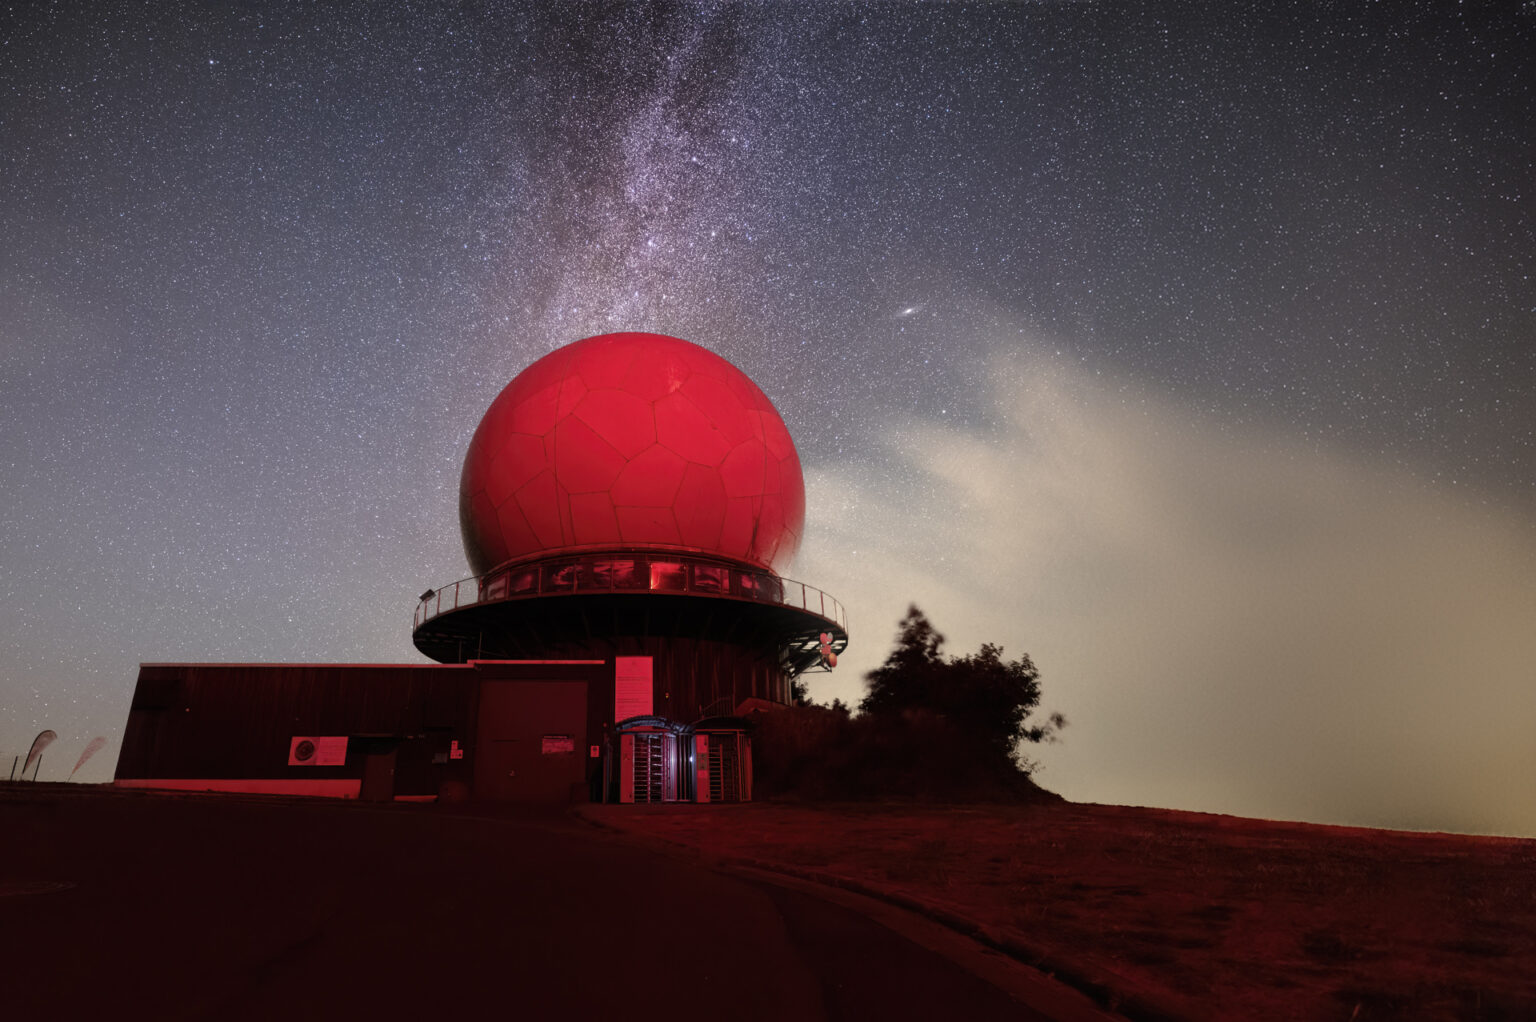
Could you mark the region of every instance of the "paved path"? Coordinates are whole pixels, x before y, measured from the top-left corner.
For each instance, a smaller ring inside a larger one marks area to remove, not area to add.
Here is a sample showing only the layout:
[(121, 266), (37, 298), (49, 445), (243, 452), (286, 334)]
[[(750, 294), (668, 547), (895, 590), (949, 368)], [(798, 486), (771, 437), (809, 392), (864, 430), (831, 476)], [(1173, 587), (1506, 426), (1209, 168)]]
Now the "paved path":
[(69, 792), (40, 785), (34, 792), (0, 791), (0, 998), (6, 1018), (216, 1020), (407, 1018), (459, 1020), (493, 1010), (513, 1018), (933, 1019), (1043, 1019), (1002, 990), (866, 916), (795, 885), (721, 873), (651, 851), (563, 816), (518, 814), (478, 817), (436, 806), (392, 806)]

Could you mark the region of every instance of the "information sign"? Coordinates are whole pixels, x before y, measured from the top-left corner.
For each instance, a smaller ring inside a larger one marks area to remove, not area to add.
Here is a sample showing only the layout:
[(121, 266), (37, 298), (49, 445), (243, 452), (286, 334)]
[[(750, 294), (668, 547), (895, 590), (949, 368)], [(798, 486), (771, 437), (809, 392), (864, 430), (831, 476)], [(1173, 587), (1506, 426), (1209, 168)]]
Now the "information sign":
[(622, 721), (634, 716), (648, 716), (653, 714), (653, 669), (652, 658), (648, 656), (615, 657), (615, 721)]

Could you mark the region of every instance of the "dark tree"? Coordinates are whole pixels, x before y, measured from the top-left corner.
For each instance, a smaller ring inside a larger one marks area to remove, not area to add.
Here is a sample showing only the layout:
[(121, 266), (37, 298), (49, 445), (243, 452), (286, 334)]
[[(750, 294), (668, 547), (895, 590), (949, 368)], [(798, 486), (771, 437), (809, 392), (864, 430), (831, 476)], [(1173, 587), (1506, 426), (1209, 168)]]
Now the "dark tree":
[(859, 705), (860, 712), (881, 715), (916, 709), (934, 709), (934, 690), (938, 688), (945, 665), (941, 652), (944, 636), (936, 631), (923, 613), (913, 604), (900, 624), (896, 644), (884, 664), (866, 675), (868, 692)]
[(988, 756), (1016, 763), (1018, 747), (1021, 741), (1039, 742), (1053, 736), (1066, 722), (1060, 714), (1052, 714), (1045, 724), (1030, 724), (1028, 719), (1040, 700), (1039, 672), (1027, 654), (1011, 661), (1004, 660), (1002, 647), (986, 643), (974, 654), (946, 659), (942, 653), (943, 638), (914, 604), (901, 623), (897, 643), (884, 664), (867, 675), (869, 690), (859, 709), (874, 716), (928, 712), (941, 718), (970, 740), (978, 743)]
[(813, 702), (809, 695), (808, 686), (797, 677), (793, 677), (790, 682), (790, 688), (791, 704), (797, 706), (811, 705)]

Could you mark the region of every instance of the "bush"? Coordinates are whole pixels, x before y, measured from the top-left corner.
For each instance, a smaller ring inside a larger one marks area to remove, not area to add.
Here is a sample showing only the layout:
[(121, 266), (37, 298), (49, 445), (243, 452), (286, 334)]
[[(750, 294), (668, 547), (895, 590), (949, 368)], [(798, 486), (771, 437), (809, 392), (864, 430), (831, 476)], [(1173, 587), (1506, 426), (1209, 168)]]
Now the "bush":
[(1027, 772), (1028, 762), (1019, 758), (1020, 743), (1049, 741), (1066, 722), (1060, 714), (1052, 714), (1045, 724), (1030, 724), (1028, 719), (1040, 700), (1039, 672), (1027, 654), (1011, 661), (1004, 660), (1002, 647), (987, 643), (972, 655), (946, 658), (942, 652), (944, 639), (914, 604), (900, 624), (896, 645), (882, 666), (867, 674), (868, 692), (859, 709), (874, 718), (925, 712), (941, 717), (1000, 760), (1016, 763)]
[(942, 653), (943, 638), (914, 605), (900, 624), (896, 645), (884, 664), (867, 675), (868, 692), (856, 718), (839, 702), (830, 707), (813, 705), (797, 683), (795, 707), (765, 717), (759, 724), (754, 743), (754, 782), (763, 795), (833, 800), (912, 799), (938, 801), (1060, 800), (1036, 786), (1029, 777), (1030, 764), (1018, 754), (1021, 743), (1051, 740), (1066, 720), (1052, 713), (1042, 725), (1028, 721), (1040, 698), (1039, 673), (1027, 655), (1008, 662), (997, 645), (986, 644), (974, 655), (946, 658)]
[(761, 717), (754, 734), (754, 783), (760, 797), (829, 801), (907, 800), (941, 802), (1016, 801), (1060, 801), (1059, 797), (1038, 787), (1027, 775), (943, 718), (927, 712), (854, 717), (830, 708), (812, 705), (791, 708)]

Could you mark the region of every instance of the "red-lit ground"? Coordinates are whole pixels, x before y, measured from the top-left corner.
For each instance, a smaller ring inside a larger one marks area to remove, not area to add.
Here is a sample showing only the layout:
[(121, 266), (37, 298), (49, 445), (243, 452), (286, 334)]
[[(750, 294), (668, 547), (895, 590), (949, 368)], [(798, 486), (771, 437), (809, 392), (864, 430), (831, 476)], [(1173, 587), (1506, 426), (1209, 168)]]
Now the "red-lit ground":
[(1080, 1022), (1105, 1018), (1086, 1000), (907, 912), (893, 922), (886, 906), (770, 876), (719, 872), (585, 824), (562, 808), (366, 803), (321, 799), (124, 792), (77, 785), (0, 784), (0, 1016), (6, 1019), (153, 1019), (157, 1022), (390, 1019), (674, 1019), (699, 1014), (734, 1020), (826, 1022), (903, 1018)]
[(609, 826), (686, 845), (711, 857), (754, 860), (906, 897), (981, 925), (983, 934), (1083, 986), (1106, 991), (1128, 1014), (1196, 1019), (1536, 1019), (1536, 840), (1336, 828), (1139, 808), (1069, 804), (1023, 807), (755, 806), (587, 807), (583, 810)]
[[(802, 897), (743, 875), (735, 880), (647, 853), (555, 813), (300, 800), (154, 796), (65, 785), (0, 785), (0, 912), (9, 975), (1, 1001), (18, 1017), (242, 1018), (455, 1017), (494, 1002), (531, 1012), (562, 1009), (674, 1018), (677, 1003), (701, 996), (737, 1017), (861, 1018), (883, 997), (886, 1017), (968, 1017), (1022, 1017), (986, 989), (877, 926), (872, 930), (822, 896)], [(755, 806), (577, 807), (606, 826), (700, 850), (708, 860), (749, 860), (913, 903), (1086, 989), (1134, 1019), (1536, 1019), (1536, 841), (1307, 826), (1134, 808), (1061, 804), (1029, 807)], [(924, 947), (940, 949), (942, 936), (906, 933)], [(756, 981), (765, 968), (779, 979), (767, 989)], [(935, 1010), (966, 1002), (962, 1015)]]

